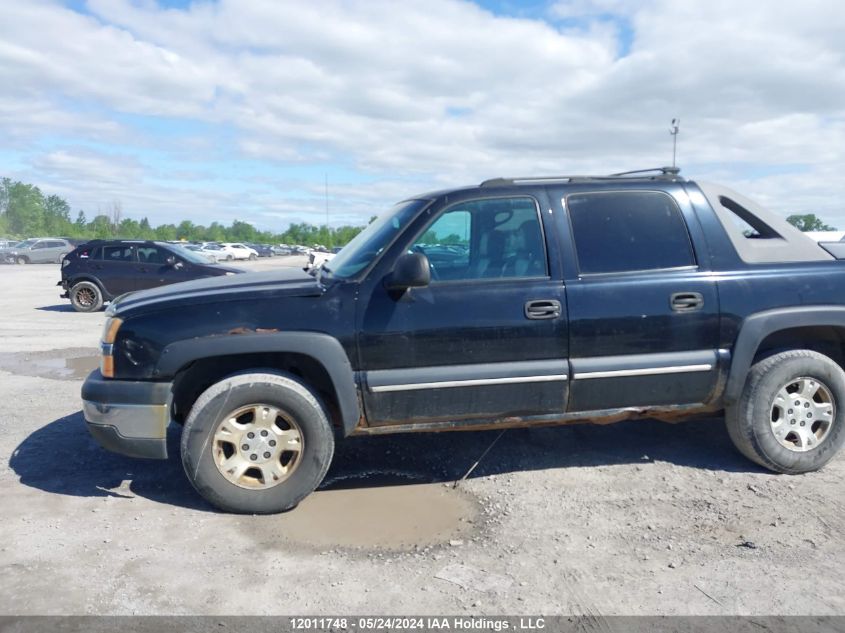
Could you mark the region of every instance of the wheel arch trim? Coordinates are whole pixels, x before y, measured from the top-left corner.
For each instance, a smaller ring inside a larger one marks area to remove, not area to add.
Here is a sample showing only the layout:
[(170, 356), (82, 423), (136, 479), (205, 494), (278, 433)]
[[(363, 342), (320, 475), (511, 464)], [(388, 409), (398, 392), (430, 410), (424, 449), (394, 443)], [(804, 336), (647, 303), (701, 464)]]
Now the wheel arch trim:
[(344, 434), (348, 436), (361, 420), (361, 409), (353, 370), (345, 350), (337, 339), (327, 334), (312, 332), (279, 332), (207, 337), (174, 342), (164, 348), (155, 369), (155, 379), (174, 376), (187, 365), (195, 361), (224, 356), (258, 353), (291, 353), (309, 357), (321, 365), (328, 375), (336, 395)]
[(86, 273), (81, 273), (68, 280), (68, 291), (70, 292), (77, 283), (84, 282), (92, 283), (98, 287), (102, 295), (103, 301), (110, 301), (114, 297), (105, 288), (104, 286), (96, 277)]
[(814, 327), (825, 326), (845, 328), (845, 306), (836, 306), (820, 305), (818, 306), (803, 306), (773, 309), (753, 314), (743, 320), (736, 342), (732, 351), (732, 360), (724, 395), (724, 404), (732, 404), (738, 401), (740, 396), (753, 360), (761, 344), (766, 337), (777, 332), (804, 327)]

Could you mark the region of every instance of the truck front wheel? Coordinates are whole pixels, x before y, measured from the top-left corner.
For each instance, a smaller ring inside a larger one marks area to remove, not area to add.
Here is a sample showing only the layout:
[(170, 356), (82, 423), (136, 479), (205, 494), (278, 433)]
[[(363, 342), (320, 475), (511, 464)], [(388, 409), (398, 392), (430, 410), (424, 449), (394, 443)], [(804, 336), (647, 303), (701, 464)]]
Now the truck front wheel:
[(324, 408), (312, 391), (292, 376), (262, 371), (235, 374), (209, 387), (195, 402), (182, 430), (181, 453), (184, 469), (193, 486), (208, 502), (223, 510), (237, 513), (268, 514), (290, 510), (315, 489), (323, 479), (332, 459), (334, 448), (333, 432)]
[(819, 470), (842, 448), (845, 437), (845, 371), (829, 357), (810, 350), (791, 350), (768, 357), (752, 366), (739, 401), (726, 410), (726, 423), (730, 437), (740, 452), (753, 461), (770, 470), (782, 473), (795, 474)]

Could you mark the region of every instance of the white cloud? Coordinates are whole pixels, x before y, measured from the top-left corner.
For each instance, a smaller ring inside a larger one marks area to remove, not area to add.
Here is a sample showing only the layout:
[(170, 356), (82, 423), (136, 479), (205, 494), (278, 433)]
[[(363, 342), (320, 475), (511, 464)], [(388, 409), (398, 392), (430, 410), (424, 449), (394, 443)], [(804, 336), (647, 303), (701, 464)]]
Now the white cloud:
[[(126, 211), (207, 214), (232, 217), (245, 212), (322, 221), (319, 199), (300, 189), (258, 188), (250, 196), (209, 192), (201, 180), (169, 178), (176, 190), (160, 189), (155, 160), (139, 150), (154, 149), (184, 162), (184, 174), (207, 173), (209, 156), (262, 161), (283, 176), (287, 166), (349, 164), (374, 185), (349, 187), (335, 204), (338, 217), (369, 217), (375, 192), (397, 198), (414, 192), (400, 187), (459, 184), (506, 173), (612, 171), (667, 163), (672, 156), (668, 120), (680, 115), (679, 158), (688, 175), (713, 176), (770, 202), (778, 211), (813, 210), (844, 225), (843, 188), (833, 176), (845, 168), (841, 147), (845, 138), (845, 15), (834, 1), (775, 2), (570, 0), (550, 4), (551, 22), (495, 16), (473, 4), (459, 0), (323, 2), (261, 0), (194, 3), (184, 10), (122, 0), (91, 0), (87, 16), (44, 0), (7, 2), (0, 28), (0, 137), (21, 148), (29, 141), (67, 139), (64, 145), (25, 153), (33, 177), (59, 184), (76, 205), (89, 194), (123, 198)], [(174, 147), (174, 139), (142, 137), (106, 111), (204, 122), (213, 138)], [(115, 143), (113, 154), (136, 158), (131, 169), (86, 169), (88, 182), (75, 182), (61, 156), (86, 157), (80, 145)], [(67, 102), (100, 106), (68, 111)], [(772, 177), (796, 165), (802, 172)]]

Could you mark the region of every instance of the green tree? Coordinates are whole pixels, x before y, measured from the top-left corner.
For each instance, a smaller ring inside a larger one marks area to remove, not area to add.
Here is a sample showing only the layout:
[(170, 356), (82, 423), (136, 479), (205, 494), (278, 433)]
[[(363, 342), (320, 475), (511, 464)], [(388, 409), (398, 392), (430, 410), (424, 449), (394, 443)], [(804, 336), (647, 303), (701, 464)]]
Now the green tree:
[(235, 220), (230, 228), (227, 232), (230, 239), (234, 241), (243, 242), (253, 242), (256, 238), (256, 231), (253, 225), (247, 222)]
[(79, 210), (78, 213), (77, 218), (74, 223), (74, 230), (73, 228), (74, 235), (84, 235), (88, 225), (86, 216), (83, 210)]
[(9, 190), (11, 186), (12, 182), (9, 178), (4, 177), (0, 182), (0, 216), (2, 216), (6, 213), (8, 209), (9, 195)]
[(156, 235), (154, 230), (151, 226), (147, 217), (143, 217), (139, 224), (137, 237), (140, 239), (150, 240), (155, 239)]
[(837, 230), (836, 228), (828, 225), (814, 214), (810, 213), (808, 214), (798, 214), (790, 215), (787, 219), (788, 222), (803, 232), (814, 231), (833, 231)]
[(172, 224), (167, 224), (156, 227), (155, 231), (155, 239), (163, 241), (177, 240), (177, 227)]
[(197, 239), (197, 227), (191, 221), (185, 220), (180, 223), (177, 228), (177, 239), (188, 240), (188, 241)]
[(113, 237), (113, 228), (111, 218), (108, 216), (103, 214), (99, 214), (88, 224), (88, 233), (96, 239), (107, 239)]
[(217, 222), (213, 222), (204, 232), (205, 241), (220, 241), (218, 242), (226, 241), (227, 237), (225, 228)]
[(73, 226), (70, 217), (70, 205), (62, 198), (57, 195), (49, 195), (44, 200), (44, 207), (45, 229), (47, 234), (55, 236), (68, 235), (72, 232)]
[(124, 238), (130, 238), (139, 239), (141, 231), (139, 222), (130, 218), (123, 218), (117, 228), (117, 236)]
[(43, 235), (46, 229), (44, 202), (44, 197), (39, 188), (33, 185), (17, 182), (5, 183), (7, 189), (6, 194), (7, 198), (5, 215), (8, 228), (12, 233), (23, 236), (32, 236)]

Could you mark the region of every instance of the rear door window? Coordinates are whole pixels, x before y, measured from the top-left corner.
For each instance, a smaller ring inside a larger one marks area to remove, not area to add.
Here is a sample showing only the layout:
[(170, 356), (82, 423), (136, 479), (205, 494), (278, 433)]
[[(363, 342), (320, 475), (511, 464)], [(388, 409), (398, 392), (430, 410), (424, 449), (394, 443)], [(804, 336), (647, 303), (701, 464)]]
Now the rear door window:
[(688, 267), (697, 265), (686, 225), (680, 210), (674, 200), (666, 193), (651, 191), (609, 192), (573, 194), (566, 197), (566, 205), (573, 231), (580, 274), (616, 273)]
[(133, 247), (130, 245), (116, 245), (112, 246), (102, 246), (102, 260), (116, 262), (120, 261), (125, 262), (130, 262), (134, 261), (133, 252)]

